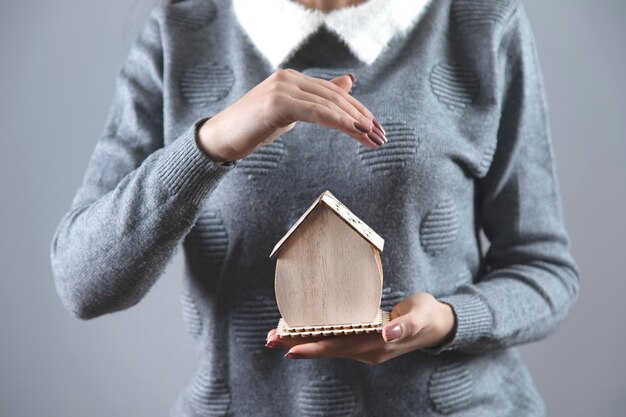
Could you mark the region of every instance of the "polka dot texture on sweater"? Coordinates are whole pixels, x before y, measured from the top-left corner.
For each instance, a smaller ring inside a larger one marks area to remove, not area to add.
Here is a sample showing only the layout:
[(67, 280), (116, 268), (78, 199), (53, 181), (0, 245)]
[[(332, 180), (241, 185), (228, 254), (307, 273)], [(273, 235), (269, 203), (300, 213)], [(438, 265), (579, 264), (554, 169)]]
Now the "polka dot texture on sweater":
[(386, 173), (390, 171), (404, 167), (406, 163), (412, 160), (415, 156), (419, 144), (419, 140), (413, 127), (402, 121), (390, 120), (383, 119), (381, 122), (385, 129), (389, 142), (378, 148), (367, 148), (363, 146), (359, 147), (358, 154), (362, 162), (376, 173)]
[(188, 31), (193, 31), (201, 29), (211, 22), (215, 17), (218, 9), (212, 0), (205, 0), (199, 3), (183, 2), (178, 2), (172, 5), (169, 10), (168, 20), (172, 23), (173, 27)]
[(221, 100), (227, 96), (233, 87), (234, 81), (234, 76), (230, 67), (221, 64), (213, 63), (208, 63), (195, 66), (189, 69), (182, 78), (180, 82), (180, 89), (183, 96), (190, 104), (204, 104)]
[(452, 17), (459, 26), (466, 26), (490, 24), (502, 24), (508, 17), (515, 2), (511, 0), (454, 0), (452, 7)]
[(397, 304), (405, 298), (406, 294), (402, 291), (395, 291), (390, 287), (385, 287), (382, 291), (381, 309), (385, 311), (391, 311), (394, 307)]
[(427, 214), (420, 227), (420, 242), (425, 252), (431, 255), (436, 255), (448, 247), (456, 238), (459, 223), (456, 205), (452, 199), (446, 198), (439, 203)]
[(267, 174), (272, 170), (278, 167), (280, 161), (283, 157), (285, 153), (284, 135), (269, 143), (260, 147), (246, 157), (240, 160), (236, 169), (248, 175), (249, 178), (258, 178)]
[(231, 402), (231, 395), (229, 387), (223, 379), (212, 376), (208, 371), (201, 369), (196, 375), (186, 392), (187, 397), (191, 406), (197, 414), (197, 416), (216, 417), (227, 417)]
[(433, 409), (441, 414), (450, 414), (463, 409), (472, 402), (473, 394), (473, 379), (470, 370), (463, 364), (452, 363), (442, 365), (437, 367), (431, 376), (428, 383), (428, 395)]
[(190, 290), (185, 287), (181, 293), (181, 300), (183, 319), (187, 331), (194, 340), (198, 338), (202, 332), (202, 319), (197, 305)]
[(455, 63), (440, 63), (434, 67), (431, 73), (430, 79), (433, 92), (440, 102), (446, 105), (451, 109), (455, 109), (464, 108), (473, 102), (480, 88), (480, 84), (479, 80), (473, 72), (459, 64)]
[(280, 318), (280, 313), (274, 298), (264, 295), (258, 295), (250, 299), (245, 300), (235, 308), (232, 314), (232, 323), (235, 335), (238, 345), (251, 352), (257, 354), (269, 351), (265, 347), (267, 333), (270, 329), (275, 328)]
[(208, 268), (214, 270), (220, 267), (226, 254), (228, 246), (228, 234), (221, 218), (215, 210), (205, 210), (199, 216), (194, 226), (183, 242), (185, 249), (195, 265)]
[(488, 142), (483, 152), (479, 163), (475, 170), (474, 174), (479, 177), (484, 177), (487, 173), (490, 167), (494, 157), (497, 146), (497, 141), (494, 139)]
[(297, 402), (301, 412), (299, 415), (303, 417), (316, 417), (320, 416), (331, 417), (343, 417), (352, 416), (355, 406), (355, 396), (351, 387), (342, 381), (324, 375), (320, 380), (314, 381), (303, 387), (298, 394), (297, 398)]

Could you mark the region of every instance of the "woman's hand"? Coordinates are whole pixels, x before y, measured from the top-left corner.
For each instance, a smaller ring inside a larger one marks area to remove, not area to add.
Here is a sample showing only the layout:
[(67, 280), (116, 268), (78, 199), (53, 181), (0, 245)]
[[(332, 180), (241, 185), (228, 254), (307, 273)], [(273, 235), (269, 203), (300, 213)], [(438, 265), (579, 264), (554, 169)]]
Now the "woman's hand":
[(348, 93), (352, 87), (352, 77), (346, 74), (329, 81), (309, 76), (292, 69), (279, 69), (231, 105), (206, 121), (201, 127), (198, 134), (199, 146), (213, 159), (219, 162), (244, 158), (260, 146), (267, 144), (294, 128), (297, 121), (316, 123), (322, 126), (338, 130), (350, 136), (369, 148), (378, 147), (387, 141), (384, 129), (367, 108)]
[(297, 338), (279, 338), (276, 334), (276, 329), (272, 329), (268, 334), (266, 348), (285, 348), (289, 350), (285, 357), (292, 359), (308, 359), (328, 357), (333, 357), (354, 359), (369, 364), (379, 364), (395, 357), (418, 349), (438, 346), (448, 340), (454, 332), (456, 322), (453, 311), (449, 305), (439, 302), (429, 293), (421, 292), (407, 297), (395, 306), (391, 312), (391, 320), (384, 328), (382, 334), (378, 333), (368, 334)]

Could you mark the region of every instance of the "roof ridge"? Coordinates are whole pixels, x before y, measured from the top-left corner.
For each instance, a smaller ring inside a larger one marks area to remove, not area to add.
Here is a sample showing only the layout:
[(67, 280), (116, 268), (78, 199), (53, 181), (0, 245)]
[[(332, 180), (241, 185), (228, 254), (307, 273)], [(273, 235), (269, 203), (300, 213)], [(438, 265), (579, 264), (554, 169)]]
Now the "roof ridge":
[(318, 205), (322, 203), (341, 219), (356, 232), (378, 250), (382, 252), (384, 244), (384, 239), (379, 235), (369, 226), (357, 216), (335, 196), (328, 190), (324, 190), (315, 200), (275, 245), (269, 257), (272, 258), (276, 255), (293, 233)]

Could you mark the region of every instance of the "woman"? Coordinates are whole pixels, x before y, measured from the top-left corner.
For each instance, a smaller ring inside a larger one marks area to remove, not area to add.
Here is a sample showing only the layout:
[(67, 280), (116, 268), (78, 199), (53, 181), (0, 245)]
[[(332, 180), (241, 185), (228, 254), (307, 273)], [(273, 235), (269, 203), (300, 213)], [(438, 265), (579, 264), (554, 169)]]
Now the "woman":
[[(170, 411), (174, 416), (307, 416), (544, 415), (544, 404), (515, 346), (547, 337), (563, 321), (578, 295), (578, 275), (563, 218), (547, 115), (546, 99), (534, 41), (526, 13), (518, 0), (365, 0), (187, 0), (156, 7), (120, 71), (110, 113), (73, 204), (58, 226), (50, 250), (57, 291), (68, 311), (85, 320), (131, 307), (143, 298), (182, 243), (186, 261), (182, 311), (200, 357), (199, 370)], [(380, 334), (280, 340), (273, 329), (280, 316), (274, 299), (274, 263), (268, 258), (272, 248), (311, 202), (327, 188), (385, 239), (383, 308), (392, 311), (392, 320)]]

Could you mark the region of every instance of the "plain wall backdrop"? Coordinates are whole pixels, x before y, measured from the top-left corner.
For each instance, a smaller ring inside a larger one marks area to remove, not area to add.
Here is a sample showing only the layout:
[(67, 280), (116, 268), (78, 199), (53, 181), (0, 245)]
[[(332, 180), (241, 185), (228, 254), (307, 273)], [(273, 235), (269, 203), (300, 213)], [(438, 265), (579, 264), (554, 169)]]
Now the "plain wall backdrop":
[[(115, 76), (155, 0), (132, 0), (112, 2), (87, 2), (83, 0), (1, 1), (0, 6), (0, 201), (0, 415), (14, 417), (55, 416), (163, 416), (195, 369), (196, 357), (182, 323), (179, 300), (182, 259), (180, 251), (147, 297), (130, 310), (89, 321), (74, 320), (63, 308), (55, 292), (49, 261), (49, 245), (54, 230), (79, 185), (103, 125), (114, 90)], [(622, 416), (626, 405), (626, 348), (624, 296), (626, 289), (624, 272), (626, 224), (626, 114), (624, 110), (626, 54), (626, 3), (622, 0), (524, 0), (537, 39), (549, 99), (552, 130), (567, 224), (573, 241), (573, 250), (581, 269), (581, 298), (566, 322), (551, 338), (521, 348), (552, 416)]]

